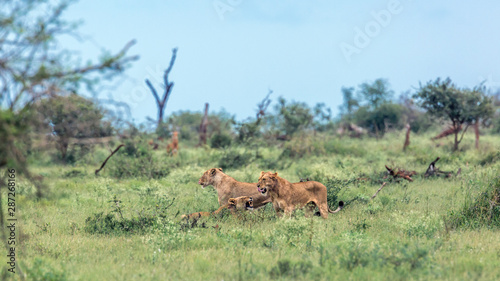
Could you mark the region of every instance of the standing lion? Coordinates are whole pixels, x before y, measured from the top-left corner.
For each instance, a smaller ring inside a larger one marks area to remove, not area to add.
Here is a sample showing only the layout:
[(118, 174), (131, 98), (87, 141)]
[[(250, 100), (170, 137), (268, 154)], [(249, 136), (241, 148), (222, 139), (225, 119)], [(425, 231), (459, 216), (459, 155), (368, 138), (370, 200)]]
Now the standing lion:
[(204, 188), (209, 185), (213, 185), (218, 194), (218, 201), (220, 206), (228, 202), (229, 198), (234, 198), (242, 196), (248, 196), (253, 198), (253, 208), (259, 208), (272, 201), (269, 196), (261, 194), (257, 189), (257, 183), (252, 183), (240, 182), (222, 172), (222, 168), (213, 168), (206, 171), (199, 180), (199, 184)]
[(273, 206), (278, 216), (281, 216), (280, 211), (283, 210), (288, 216), (297, 208), (301, 208), (307, 205), (306, 215), (311, 215), (315, 207), (318, 207), (320, 214), (324, 219), (328, 219), (328, 213), (335, 213), (339, 211), (343, 208), (344, 203), (340, 200), (338, 210), (332, 211), (328, 208), (327, 201), (327, 188), (321, 183), (314, 181), (291, 183), (285, 179), (279, 177), (277, 173), (265, 172), (261, 172), (257, 185), (258, 191), (265, 195), (269, 195), (273, 204)]
[(178, 151), (178, 132), (176, 131), (174, 131), (172, 137), (172, 142), (167, 145), (167, 152), (168, 154), (177, 155)]

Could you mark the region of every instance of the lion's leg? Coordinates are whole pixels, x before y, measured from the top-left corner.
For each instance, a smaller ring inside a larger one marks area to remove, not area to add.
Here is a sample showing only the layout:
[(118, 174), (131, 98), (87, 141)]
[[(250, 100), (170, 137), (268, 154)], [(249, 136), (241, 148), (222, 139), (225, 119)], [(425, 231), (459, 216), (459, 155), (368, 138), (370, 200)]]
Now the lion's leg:
[(280, 209), (278, 205), (279, 204), (274, 204), (273, 202), (273, 206), (275, 210), (277, 216), (280, 218), (282, 217), (282, 215), (280, 211)]
[(286, 208), (285, 207), (284, 213), (285, 211), (285, 215), (289, 218), (291, 218), (292, 214), (295, 209), (295, 207), (294, 206), (290, 206)]
[(326, 204), (322, 204), (324, 205), (318, 206), (319, 208), (320, 213), (322, 218), (327, 219), (328, 217), (328, 206)]
[(315, 209), (316, 205), (312, 203), (310, 203), (305, 206), (305, 216), (309, 218), (310, 217), (311, 217)]

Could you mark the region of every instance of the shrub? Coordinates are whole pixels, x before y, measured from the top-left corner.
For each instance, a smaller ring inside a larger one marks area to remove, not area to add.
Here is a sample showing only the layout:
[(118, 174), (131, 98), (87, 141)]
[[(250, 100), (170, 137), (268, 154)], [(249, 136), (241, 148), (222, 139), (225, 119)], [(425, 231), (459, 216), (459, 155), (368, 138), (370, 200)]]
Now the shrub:
[(172, 168), (177, 165), (176, 160), (172, 158), (166, 158), (159, 159), (160, 157), (156, 155), (142, 143), (135, 145), (128, 141), (123, 149), (119, 151), (108, 161), (107, 168), (110, 175), (117, 178), (125, 178), (144, 177), (158, 179), (167, 176)]
[(84, 230), (89, 233), (94, 234), (109, 234), (132, 233), (144, 232), (148, 228), (154, 225), (157, 221), (166, 218), (166, 210), (173, 204), (173, 200), (168, 200), (165, 198), (160, 198), (154, 208), (143, 209), (136, 212), (138, 216), (133, 216), (130, 218), (124, 216), (125, 211), (121, 205), (121, 201), (115, 197), (110, 201), (112, 210), (106, 214), (103, 212), (96, 213), (85, 220), (85, 225)]
[(295, 279), (302, 275), (306, 275), (313, 266), (310, 261), (301, 261), (293, 262), (287, 259), (278, 260), (277, 264), (270, 270), (269, 274), (272, 279), (275, 279), (283, 277)]
[(59, 271), (54, 269), (41, 258), (35, 258), (32, 266), (26, 269), (26, 272), (30, 279), (34, 281), (62, 281), (67, 280), (67, 276), (65, 271)]
[(214, 134), (210, 140), (210, 144), (211, 148), (225, 148), (230, 146), (232, 141), (230, 136), (226, 134)]
[(233, 150), (229, 150), (219, 159), (218, 166), (222, 168), (223, 169), (229, 169), (233, 168), (233, 169), (248, 165), (252, 160), (252, 154), (247, 152), (240, 153), (239, 151)]
[(453, 228), (470, 228), (474, 229), (482, 226), (498, 228), (500, 227), (500, 176), (491, 181), (485, 191), (479, 194), (479, 196), (471, 203), (465, 203), (461, 210), (457, 211), (451, 211), (449, 215), (449, 220)]

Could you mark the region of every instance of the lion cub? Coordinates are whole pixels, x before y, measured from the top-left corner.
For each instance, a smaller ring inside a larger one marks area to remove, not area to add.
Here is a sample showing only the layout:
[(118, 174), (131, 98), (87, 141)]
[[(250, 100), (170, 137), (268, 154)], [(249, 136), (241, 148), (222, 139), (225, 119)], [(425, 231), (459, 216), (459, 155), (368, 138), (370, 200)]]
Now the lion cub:
[(245, 210), (252, 211), (253, 209), (253, 198), (246, 196), (242, 196), (235, 198), (230, 198), (227, 205), (222, 206), (218, 209), (212, 213), (208, 212), (198, 212), (186, 215), (182, 215), (180, 219), (188, 219), (186, 220), (194, 219), (198, 219), (202, 217), (206, 217), (219, 214), (222, 210), (226, 208), (230, 210), (234, 217), (238, 211), (247, 211)]
[(277, 173), (265, 172), (261, 172), (257, 185), (258, 191), (271, 197), (273, 206), (278, 216), (282, 216), (278, 211), (283, 210), (288, 216), (297, 208), (301, 208), (307, 205), (307, 209), (306, 215), (310, 215), (313, 211), (315, 207), (318, 207), (321, 215), (324, 219), (328, 219), (328, 213), (335, 213), (339, 211), (343, 208), (344, 203), (340, 200), (338, 210), (332, 211), (328, 208), (327, 201), (327, 188), (321, 183), (314, 181), (291, 183), (285, 179), (279, 177)]
[(229, 198), (234, 198), (242, 196), (248, 196), (253, 198), (253, 208), (259, 208), (272, 201), (269, 196), (261, 194), (257, 189), (257, 183), (252, 183), (240, 182), (222, 172), (222, 168), (213, 168), (206, 171), (199, 180), (199, 184), (204, 188), (209, 185), (213, 185), (218, 194), (218, 201), (220, 206), (228, 202)]

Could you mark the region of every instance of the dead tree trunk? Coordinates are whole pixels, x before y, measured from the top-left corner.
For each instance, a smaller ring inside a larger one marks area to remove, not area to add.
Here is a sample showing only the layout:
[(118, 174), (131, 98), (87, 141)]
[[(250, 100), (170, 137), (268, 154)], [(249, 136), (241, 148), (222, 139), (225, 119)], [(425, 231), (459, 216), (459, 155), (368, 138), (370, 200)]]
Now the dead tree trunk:
[(371, 198), (373, 200), (383, 188), (386, 184), (386, 182), (383, 182), (383, 184), (381, 186), (375, 193)]
[(263, 117), (266, 113), (266, 111), (271, 102), (271, 101), (269, 98), (270, 96), (273, 92), (270, 88), (269, 91), (265, 98), (258, 104), (258, 111), (256, 115), (256, 125), (259, 125)]
[(409, 146), (410, 142), (410, 128), (411, 128), (409, 124), (406, 124), (406, 130), (407, 128), (406, 136), (404, 144), (403, 151), (406, 151), (406, 148)]
[(97, 176), (98, 173), (103, 169), (107, 162), (121, 147), (125, 146), (124, 144), (120, 144), (105, 160), (102, 164), (99, 169), (95, 170), (95, 175)]
[(433, 175), (436, 171), (436, 167), (435, 166), (436, 162), (441, 158), (439, 157), (437, 157), (428, 167), (428, 168), (425, 174), (423, 175), (426, 177)]
[(199, 134), (199, 146), (206, 145), (207, 141), (207, 136), (208, 118), (208, 113), (209, 103), (206, 103), (205, 106), (204, 116), (200, 125)]
[(475, 137), (475, 148), (478, 149), (479, 149), (479, 136), (480, 138), (479, 133), (480, 135), (479, 128), (479, 122), (476, 121), (474, 125)]
[(161, 99), (156, 90), (152, 84), (147, 78), (145, 81), (146, 85), (148, 86), (152, 93), (156, 101), (158, 112), (157, 129), (159, 129), (163, 121), (164, 113), (166, 108), (166, 104), (171, 93), (172, 87), (173, 89), (174, 84), (173, 82), (169, 82), (168, 77), (169, 74), (172, 69), (174, 63), (176, 58), (177, 48), (172, 49), (172, 55), (169, 67), (165, 70), (163, 78), (164, 82), (164, 86), (165, 91)]

